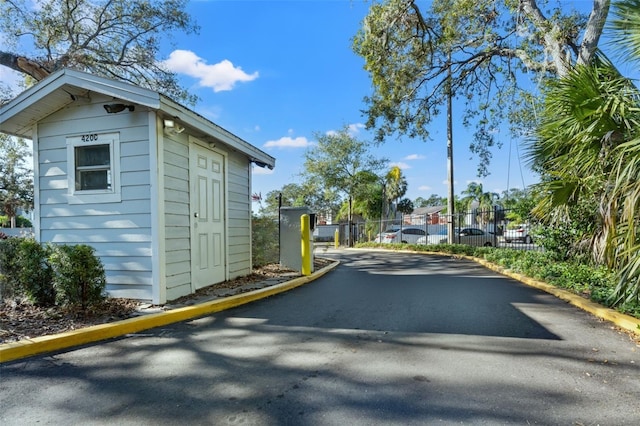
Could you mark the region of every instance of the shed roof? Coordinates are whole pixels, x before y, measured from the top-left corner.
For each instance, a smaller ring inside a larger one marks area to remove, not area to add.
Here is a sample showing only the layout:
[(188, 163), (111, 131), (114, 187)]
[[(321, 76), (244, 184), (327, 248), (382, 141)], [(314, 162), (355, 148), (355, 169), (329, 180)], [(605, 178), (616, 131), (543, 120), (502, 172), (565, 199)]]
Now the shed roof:
[(157, 111), (161, 117), (177, 119), (187, 128), (192, 135), (208, 142), (221, 142), (244, 154), (259, 165), (271, 168), (275, 167), (275, 158), (191, 110), (155, 91), (123, 82), (70, 69), (62, 69), (52, 74), (25, 91), (9, 102), (0, 107), (0, 132), (30, 139), (35, 124), (49, 115), (75, 102), (89, 99), (92, 93), (99, 93)]

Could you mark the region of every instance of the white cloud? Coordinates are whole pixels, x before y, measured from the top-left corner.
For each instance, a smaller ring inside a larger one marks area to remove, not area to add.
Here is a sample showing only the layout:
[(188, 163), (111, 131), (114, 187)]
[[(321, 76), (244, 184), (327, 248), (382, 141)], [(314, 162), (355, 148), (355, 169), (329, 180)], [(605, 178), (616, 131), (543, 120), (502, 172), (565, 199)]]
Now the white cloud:
[(168, 59), (161, 63), (173, 72), (184, 74), (199, 80), (199, 84), (204, 87), (211, 87), (216, 92), (232, 90), (236, 83), (251, 81), (258, 78), (259, 73), (255, 72), (251, 74), (247, 74), (239, 67), (234, 66), (232, 62), (226, 59), (216, 64), (211, 65), (191, 51), (185, 50), (175, 50), (169, 55)]
[(274, 173), (274, 170), (266, 167), (259, 167), (254, 165), (252, 168), (252, 174), (255, 175), (269, 175)]
[(402, 162), (391, 162), (388, 167), (392, 167), (396, 166), (400, 168), (402, 170), (410, 169), (412, 167), (406, 163)]
[(266, 142), (263, 146), (266, 148), (277, 148), (281, 149), (290, 148), (305, 148), (312, 144), (304, 137), (299, 137), (293, 138), (289, 136), (285, 136), (277, 140), (271, 140)]
[(420, 191), (430, 191), (432, 188), (430, 186), (426, 185), (421, 185), (423, 186), (419, 186), (418, 189)]
[(426, 156), (418, 154), (411, 154), (404, 157), (404, 160), (410, 161), (415, 160), (425, 159), (426, 157)]
[(361, 123), (355, 123), (353, 124), (349, 124), (348, 127), (349, 134), (353, 135), (351, 136), (358, 134), (360, 130), (365, 128), (365, 125)]
[[(354, 123), (346, 126), (347, 130), (347, 132), (350, 136), (355, 137), (358, 133), (359, 135), (360, 130), (365, 128), (365, 125), (361, 123)], [(329, 130), (324, 133), (329, 136), (334, 136), (338, 134), (338, 131), (334, 130)]]

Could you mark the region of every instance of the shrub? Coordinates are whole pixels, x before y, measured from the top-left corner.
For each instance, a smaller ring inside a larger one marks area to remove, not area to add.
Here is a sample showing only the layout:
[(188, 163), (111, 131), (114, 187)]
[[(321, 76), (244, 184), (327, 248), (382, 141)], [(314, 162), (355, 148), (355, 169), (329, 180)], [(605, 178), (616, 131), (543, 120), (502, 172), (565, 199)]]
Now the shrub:
[(277, 220), (266, 217), (258, 217), (254, 216), (252, 219), (252, 262), (254, 267), (262, 266), (267, 264), (279, 262), (279, 233)]
[(557, 260), (581, 259), (585, 257), (585, 253), (582, 253), (580, 232), (570, 225), (560, 226), (549, 225), (544, 227), (536, 228), (534, 233), (538, 244), (543, 247), (545, 251), (552, 253)]
[(95, 256), (93, 248), (87, 245), (64, 246), (54, 246), (51, 252), (50, 261), (54, 272), (53, 281), (56, 303), (62, 305), (81, 305), (84, 310), (89, 305), (101, 302), (105, 297), (106, 280), (103, 266), (99, 259)]
[[(29, 219), (22, 216), (16, 216), (16, 227), (21, 228), (29, 228), (33, 226), (30, 220)], [(0, 227), (2, 227), (7, 228), (11, 226), (11, 222), (9, 217), (5, 215), (0, 215)]]
[(0, 238), (0, 297), (5, 298), (13, 297), (19, 294), (18, 282), (19, 264), (17, 260), (17, 255), (20, 242), (23, 240), (19, 238)]
[(16, 271), (17, 286), (19, 291), (34, 304), (46, 306), (54, 304), (55, 299), (55, 293), (52, 284), (52, 271), (48, 261), (49, 249), (43, 246), (32, 238), (23, 238), (18, 245), (16, 260), (17, 264)]

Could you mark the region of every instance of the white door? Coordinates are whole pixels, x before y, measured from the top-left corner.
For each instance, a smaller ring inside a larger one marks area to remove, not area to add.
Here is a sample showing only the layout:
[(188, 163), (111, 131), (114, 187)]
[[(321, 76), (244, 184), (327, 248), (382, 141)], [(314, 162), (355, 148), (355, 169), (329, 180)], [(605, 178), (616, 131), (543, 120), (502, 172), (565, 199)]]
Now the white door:
[(191, 143), (190, 148), (191, 214), (192, 237), (191, 244), (191, 266), (192, 286), (194, 290), (225, 280), (225, 243), (224, 156)]

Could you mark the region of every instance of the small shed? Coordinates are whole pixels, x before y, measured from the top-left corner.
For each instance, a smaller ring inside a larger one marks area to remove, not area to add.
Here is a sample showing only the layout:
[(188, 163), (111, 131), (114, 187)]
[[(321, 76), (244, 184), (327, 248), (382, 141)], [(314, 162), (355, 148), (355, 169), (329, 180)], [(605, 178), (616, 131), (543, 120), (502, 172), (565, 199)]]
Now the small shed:
[(94, 247), (105, 268), (108, 295), (162, 303), (194, 292), (200, 288), (251, 273), (251, 164), (273, 168), (276, 160), (261, 150), (158, 92), (122, 82), (69, 69), (64, 69), (50, 75), (0, 108), (0, 132), (33, 140), (34, 158), (34, 233), (38, 241), (59, 244), (87, 244)]

